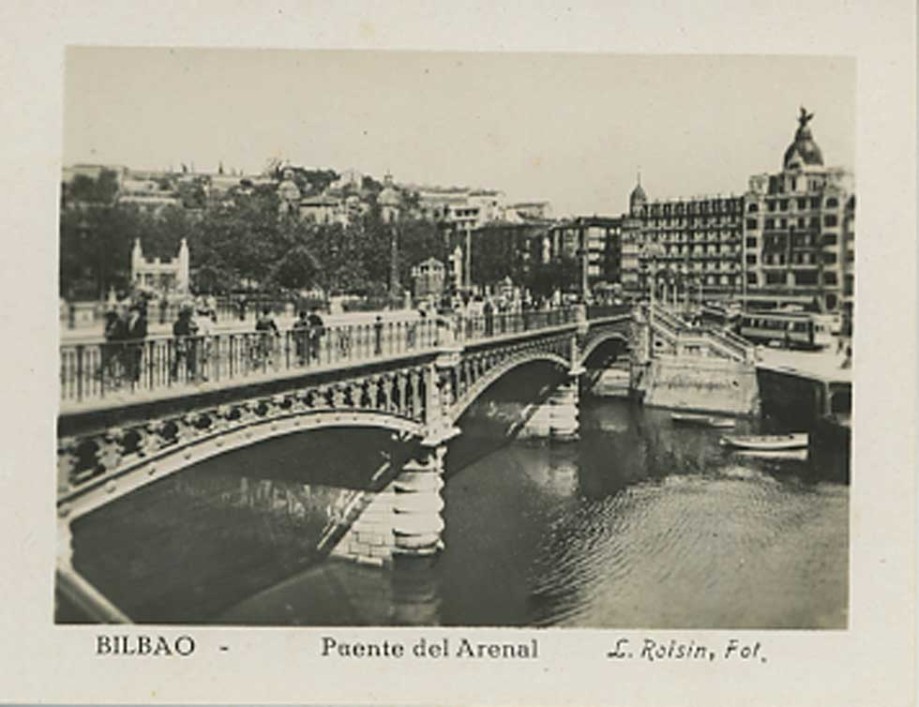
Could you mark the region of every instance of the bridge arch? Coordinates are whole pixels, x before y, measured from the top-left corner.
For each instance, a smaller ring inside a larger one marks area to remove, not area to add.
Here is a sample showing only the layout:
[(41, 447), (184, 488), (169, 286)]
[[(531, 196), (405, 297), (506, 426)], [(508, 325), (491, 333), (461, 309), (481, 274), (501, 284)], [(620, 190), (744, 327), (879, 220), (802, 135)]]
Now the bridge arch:
[(547, 352), (527, 352), (527, 353), (507, 359), (490, 369), (475, 381), (451, 406), (449, 416), (452, 421), (456, 422), (475, 401), (489, 388), (501, 378), (511, 371), (523, 365), (535, 362), (548, 362), (566, 370), (570, 369), (570, 361), (555, 353)]
[(592, 354), (602, 346), (610, 342), (615, 341), (621, 342), (626, 349), (630, 348), (631, 343), (628, 336), (624, 333), (615, 331), (601, 333), (591, 338), (581, 353), (580, 358), (580, 365), (584, 366), (587, 362)]
[(144, 455), (135, 454), (127, 455), (119, 465), (65, 493), (60, 494), (58, 500), (58, 513), (61, 518), (72, 521), (140, 488), (166, 477), (171, 476), (203, 461), (273, 439), (303, 432), (334, 428), (372, 428), (388, 430), (404, 439), (424, 437), (424, 426), (421, 422), (390, 413), (376, 410), (311, 410), (266, 418), (258, 418), (233, 427), (203, 431), (199, 434), (150, 454)]

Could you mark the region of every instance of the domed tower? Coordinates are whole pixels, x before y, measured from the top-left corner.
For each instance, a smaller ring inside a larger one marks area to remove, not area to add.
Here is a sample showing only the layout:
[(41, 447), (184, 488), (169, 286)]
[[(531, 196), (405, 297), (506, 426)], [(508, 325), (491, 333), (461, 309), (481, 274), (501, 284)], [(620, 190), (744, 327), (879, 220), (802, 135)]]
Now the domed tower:
[(399, 191), (394, 187), (393, 182), (392, 175), (387, 173), (384, 178), (384, 187), (378, 197), (378, 202), (381, 208), (381, 214), (382, 218), (385, 223), (392, 223), (398, 219), (402, 201)]
[(814, 113), (808, 113), (805, 108), (801, 106), (798, 120), (799, 124), (793, 141), (784, 154), (783, 166), (785, 170), (802, 170), (811, 167), (823, 167), (823, 158), (820, 149), (814, 140), (808, 124), (814, 117)]
[(632, 191), (629, 198), (629, 206), (630, 214), (635, 215), (638, 213), (639, 209), (647, 203), (647, 196), (641, 184), (640, 172), (637, 178), (637, 182), (636, 186)]
[(294, 172), (290, 169), (285, 169), (283, 173), (283, 178), (278, 187), (277, 192), (279, 200), (279, 210), (281, 214), (296, 214), (301, 196), (301, 192), (294, 179)]

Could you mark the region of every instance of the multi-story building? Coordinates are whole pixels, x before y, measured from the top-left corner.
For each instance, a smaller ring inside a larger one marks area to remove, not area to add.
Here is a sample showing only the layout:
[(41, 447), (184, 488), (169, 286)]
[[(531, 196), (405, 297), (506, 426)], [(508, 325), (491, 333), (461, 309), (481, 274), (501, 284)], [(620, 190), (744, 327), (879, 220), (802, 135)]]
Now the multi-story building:
[(744, 240), (746, 275), (745, 303), (751, 308), (772, 308), (792, 305), (823, 312), (851, 312), (854, 275), (854, 212), (855, 204), (851, 174), (840, 168), (827, 168), (808, 125), (813, 116), (802, 108), (798, 127), (793, 141), (784, 154), (783, 169), (779, 173), (755, 175), (750, 178), (745, 207)]
[(131, 255), (131, 281), (135, 287), (141, 288), (158, 296), (187, 295), (190, 287), (190, 257), (187, 241), (183, 238), (176, 258), (163, 260), (156, 258), (149, 259), (144, 256), (140, 239), (135, 240)]
[(854, 288), (854, 199), (852, 175), (842, 168), (827, 168), (808, 125), (813, 116), (802, 109), (794, 139), (785, 152), (780, 173), (752, 175), (746, 195), (649, 201), (640, 182), (630, 195), (629, 212), (622, 220), (622, 281), (625, 291), (646, 297), (652, 278), (657, 282), (656, 295), (696, 300), (729, 299), (742, 302), (747, 309), (796, 306), (815, 311), (851, 314)]
[(588, 292), (601, 283), (612, 285), (621, 283), (622, 247), (622, 219), (596, 216), (579, 217), (556, 224), (546, 233), (543, 254), (545, 260), (565, 257), (579, 260), (580, 279), (579, 286), (582, 292)]
[(505, 198), (502, 192), (494, 190), (472, 190), (465, 188), (439, 188), (425, 187), (418, 190), (418, 212), (421, 217), (436, 221), (453, 231), (462, 233), (479, 228), (491, 222), (503, 220), (505, 215)]
[[(503, 221), (495, 221), (470, 232), (470, 257), (467, 262), (470, 269), (472, 285), (492, 287), (509, 277), (516, 284), (521, 283), (537, 264), (547, 261), (548, 255), (544, 255), (544, 245), (551, 222), (534, 220), (522, 223)], [(466, 243), (464, 238), (459, 238), (454, 242), (463, 257)]]
[(536, 202), (521, 202), (507, 205), (505, 208), (505, 219), (517, 221), (538, 220), (544, 220), (552, 218), (551, 204), (546, 201), (538, 201)]
[(662, 296), (710, 300), (740, 297), (743, 283), (742, 275), (743, 197), (731, 195), (705, 196), (650, 201), (639, 183), (631, 194), (629, 214), (623, 221), (623, 270), (629, 270), (622, 284), (632, 292), (648, 292), (651, 280), (657, 281), (657, 295)]

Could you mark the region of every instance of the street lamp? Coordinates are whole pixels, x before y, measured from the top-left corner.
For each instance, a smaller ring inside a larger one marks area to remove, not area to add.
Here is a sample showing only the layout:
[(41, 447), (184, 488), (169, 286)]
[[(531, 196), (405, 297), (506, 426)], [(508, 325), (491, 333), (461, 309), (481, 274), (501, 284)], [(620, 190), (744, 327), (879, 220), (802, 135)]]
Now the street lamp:
[(394, 302), (398, 296), (399, 286), (398, 240), (397, 226), (394, 222), (391, 225), (390, 272), (390, 296)]
[(657, 273), (657, 258), (663, 255), (664, 249), (661, 244), (653, 241), (644, 245), (642, 252), (645, 258), (650, 260), (651, 281), (650, 286), (650, 302), (648, 320), (649, 356), (653, 355), (653, 331)]

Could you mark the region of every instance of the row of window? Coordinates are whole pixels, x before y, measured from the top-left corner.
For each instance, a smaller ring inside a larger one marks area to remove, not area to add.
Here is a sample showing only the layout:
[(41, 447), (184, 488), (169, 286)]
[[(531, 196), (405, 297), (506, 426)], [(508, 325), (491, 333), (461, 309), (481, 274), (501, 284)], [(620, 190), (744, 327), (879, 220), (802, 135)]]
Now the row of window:
[[(712, 286), (722, 285), (727, 286), (735, 286), (738, 282), (740, 278), (736, 275), (719, 275), (705, 274), (701, 279), (701, 284)], [(647, 287), (647, 281), (642, 281), (642, 286)], [(692, 285), (694, 288), (696, 285)]]
[(763, 265), (784, 265), (788, 263), (795, 265), (816, 265), (818, 262), (817, 254), (805, 252), (801, 253), (792, 253), (789, 257), (784, 254), (774, 253), (767, 253), (763, 255)]
[(696, 257), (725, 255), (726, 256), (739, 254), (741, 249), (737, 246), (723, 246), (719, 247), (710, 246), (707, 248), (700, 246), (693, 246), (671, 247), (667, 248), (663, 251), (664, 257), (671, 257), (680, 255)]
[(790, 192), (811, 191), (815, 191), (823, 187), (824, 183), (824, 179), (817, 177), (807, 178), (803, 176), (787, 176), (784, 178), (779, 175), (771, 175), (769, 178), (768, 194), (777, 194)]
[(764, 249), (774, 249), (779, 248), (783, 249), (789, 246), (796, 248), (811, 248), (817, 246), (818, 242), (818, 234), (812, 233), (795, 233), (788, 236), (785, 234), (768, 234), (763, 237), (763, 243)]
[[(821, 223), (819, 217), (799, 217), (795, 220), (789, 219), (782, 217), (777, 219), (770, 217), (765, 219), (764, 226), (765, 230), (780, 229), (796, 226), (800, 228), (810, 227), (813, 228), (819, 228)], [(824, 215), (823, 222), (823, 226), (831, 228), (838, 226), (839, 222), (838, 217), (832, 214)], [(757, 219), (749, 218), (746, 221), (746, 229), (750, 231), (758, 229), (758, 223)]]
[[(816, 196), (811, 197), (804, 197), (776, 199), (772, 198), (765, 200), (765, 205), (768, 212), (780, 211), (781, 212), (788, 211), (790, 207), (800, 210), (813, 209), (820, 209), (822, 204), (826, 208), (839, 208), (839, 201), (837, 197), (827, 197), (824, 202), (822, 197)], [(758, 202), (752, 201), (748, 204), (747, 211), (750, 213), (755, 213), (759, 211), (759, 206)]]
[[(835, 265), (838, 261), (837, 254), (830, 252), (825, 252), (821, 254), (805, 252), (799, 252), (788, 255), (781, 253), (765, 253), (762, 257), (763, 266), (807, 265), (811, 265), (815, 266), (821, 262), (826, 265)], [(746, 257), (746, 263), (750, 265), (757, 265), (757, 254), (748, 254)]]
[(742, 198), (735, 198), (731, 199), (716, 199), (712, 200), (668, 203), (653, 203), (640, 208), (638, 212), (649, 215), (692, 214), (720, 213), (724, 212), (732, 213), (740, 209)]
[[(765, 285), (802, 286), (814, 286), (818, 284), (818, 275), (817, 271), (800, 271), (795, 273), (775, 272), (769, 272), (765, 273)], [(753, 276), (748, 278), (748, 282), (754, 285), (758, 285), (759, 281), (755, 274), (750, 274)]]
[[(793, 235), (792, 245), (796, 247), (816, 247), (818, 243), (818, 234), (812, 233), (799, 233), (795, 232)], [(763, 243), (765, 248), (783, 248), (787, 246), (786, 234), (771, 234), (763, 236)], [(837, 234), (833, 233), (824, 233), (819, 239), (820, 245), (824, 247), (832, 247), (838, 245), (839, 240)], [(748, 236), (745, 241), (746, 249), (758, 249), (758, 241), (756, 236)]]

